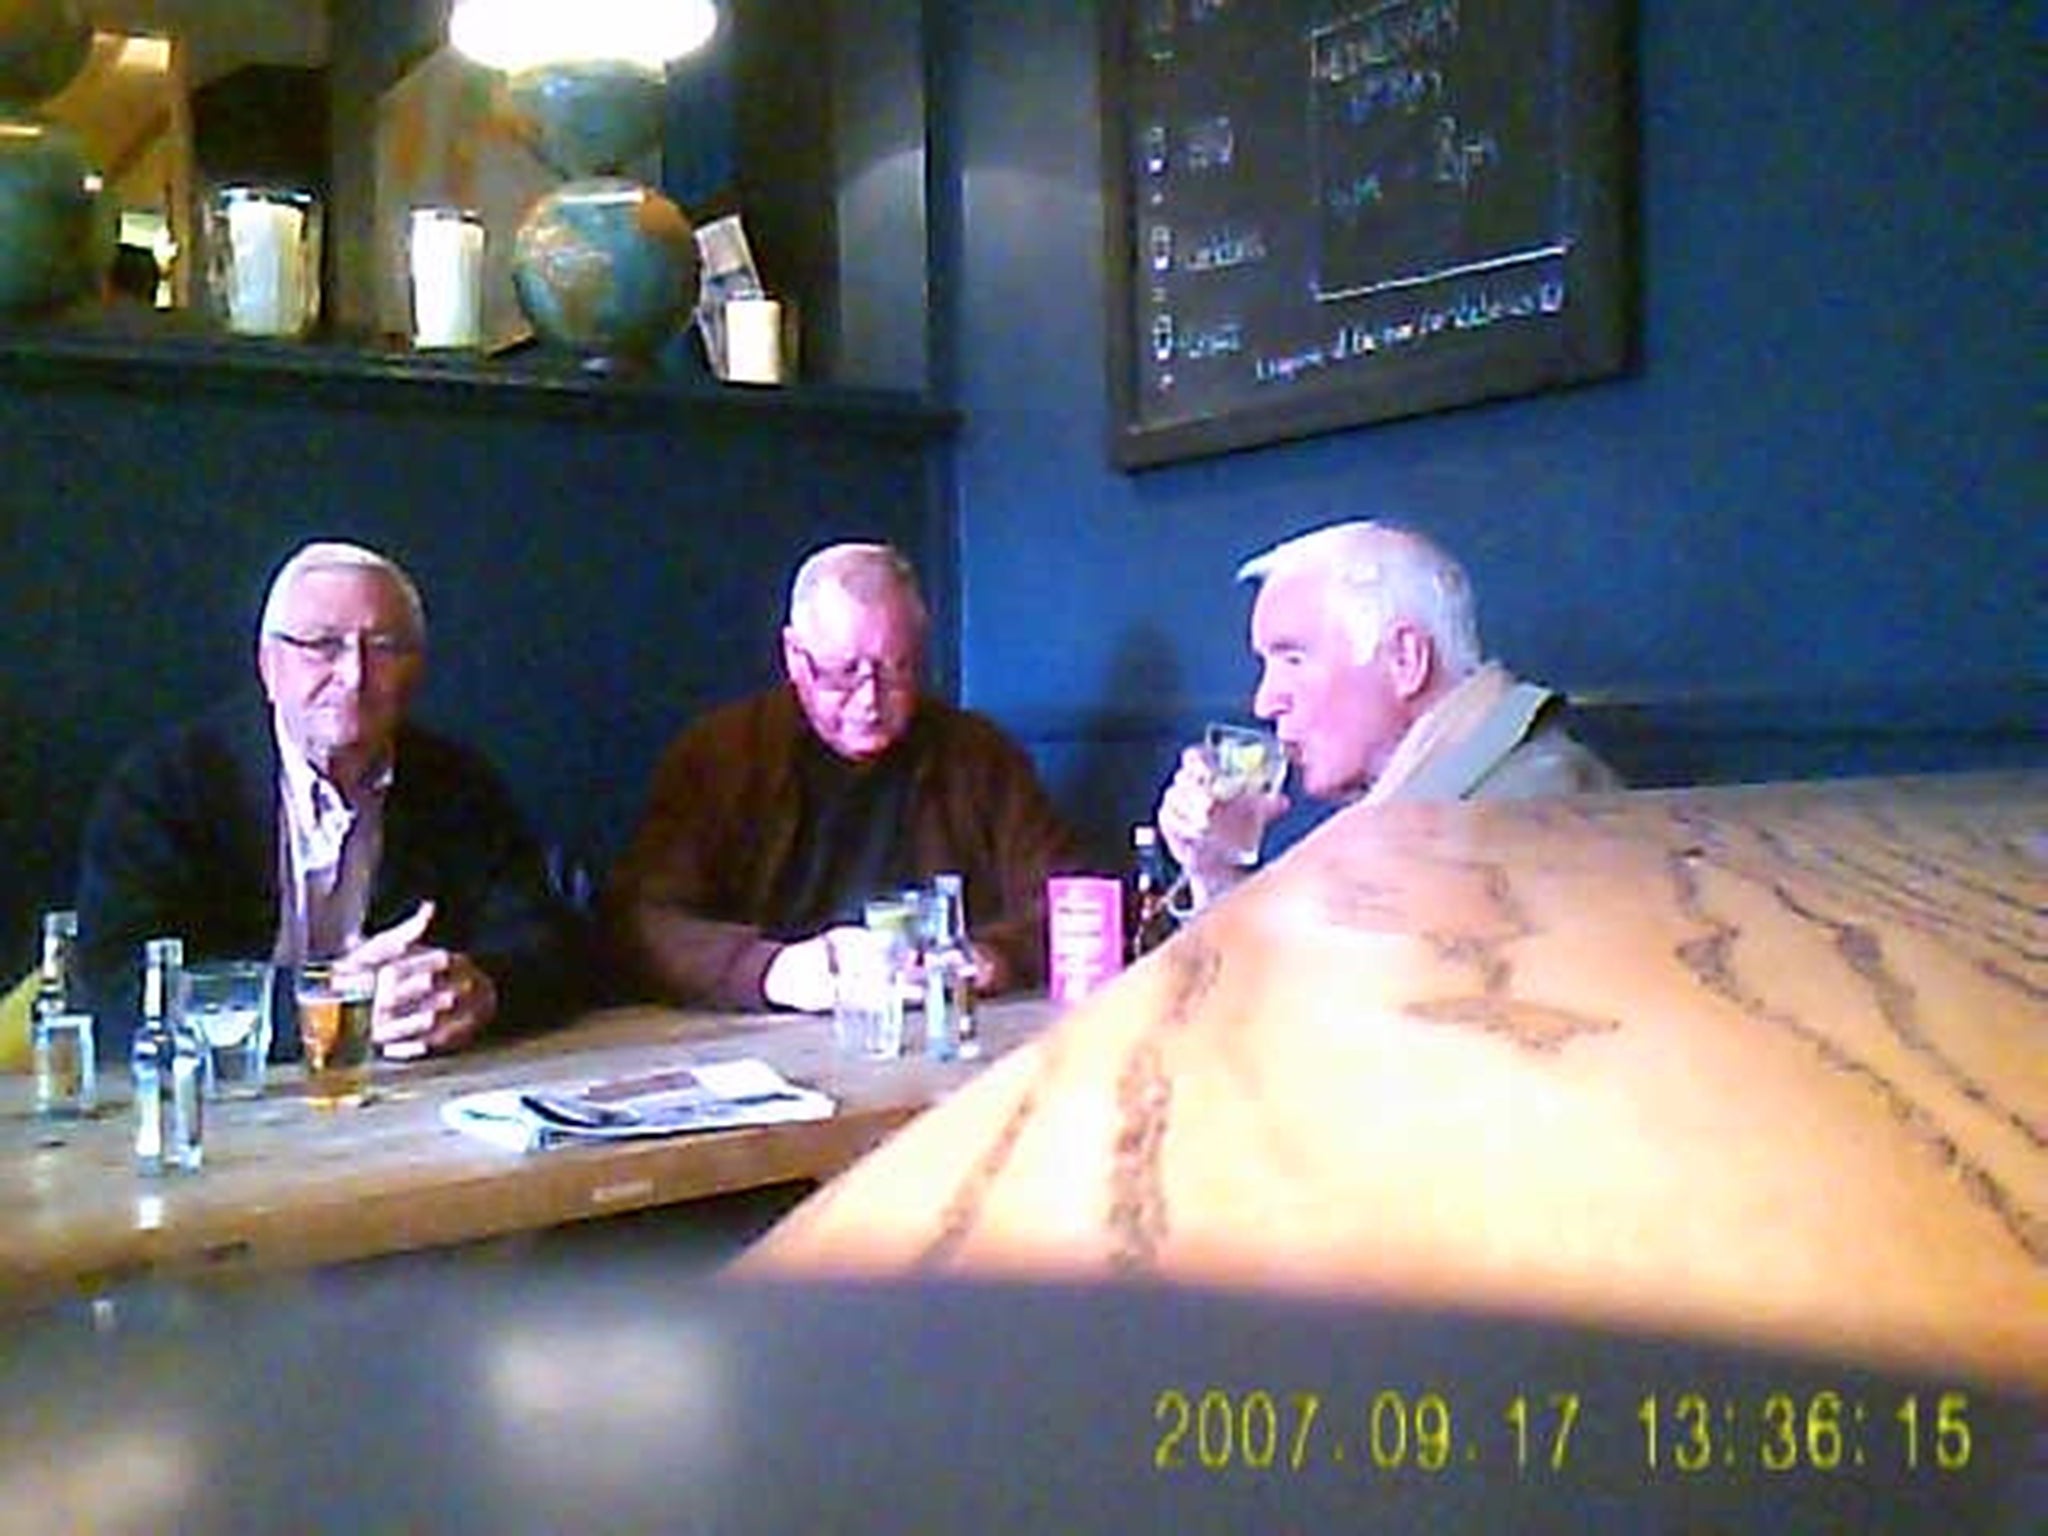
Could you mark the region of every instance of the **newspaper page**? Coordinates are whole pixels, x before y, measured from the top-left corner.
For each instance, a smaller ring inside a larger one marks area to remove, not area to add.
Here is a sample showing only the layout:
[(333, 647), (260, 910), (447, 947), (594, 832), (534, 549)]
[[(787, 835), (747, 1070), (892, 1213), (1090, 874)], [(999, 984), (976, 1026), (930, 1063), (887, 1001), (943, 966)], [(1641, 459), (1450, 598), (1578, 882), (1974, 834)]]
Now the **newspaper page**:
[(483, 1091), (456, 1097), (442, 1107), (441, 1120), (450, 1127), (498, 1145), (525, 1152), (566, 1142), (639, 1138), (828, 1118), (837, 1104), (826, 1095), (790, 1082), (765, 1061), (749, 1058), (734, 1061), (680, 1064), (631, 1077)]

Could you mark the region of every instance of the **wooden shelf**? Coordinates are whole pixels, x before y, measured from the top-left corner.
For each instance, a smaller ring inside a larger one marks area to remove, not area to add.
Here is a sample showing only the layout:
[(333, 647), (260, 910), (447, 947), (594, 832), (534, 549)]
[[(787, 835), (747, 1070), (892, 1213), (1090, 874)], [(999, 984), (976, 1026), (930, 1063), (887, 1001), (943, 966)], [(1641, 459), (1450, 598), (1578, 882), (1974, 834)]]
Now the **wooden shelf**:
[(590, 370), (571, 357), (536, 349), (494, 358), (429, 354), (235, 338), (13, 326), (0, 328), (0, 381), (40, 385), (117, 388), (125, 393), (184, 397), (196, 392), (316, 401), (369, 410), (434, 410), (596, 419), (628, 424), (654, 422), (680, 414), (810, 420), (898, 438), (939, 438), (958, 430), (959, 412), (913, 392), (816, 384), (769, 387), (722, 384), (700, 373), (625, 377)]

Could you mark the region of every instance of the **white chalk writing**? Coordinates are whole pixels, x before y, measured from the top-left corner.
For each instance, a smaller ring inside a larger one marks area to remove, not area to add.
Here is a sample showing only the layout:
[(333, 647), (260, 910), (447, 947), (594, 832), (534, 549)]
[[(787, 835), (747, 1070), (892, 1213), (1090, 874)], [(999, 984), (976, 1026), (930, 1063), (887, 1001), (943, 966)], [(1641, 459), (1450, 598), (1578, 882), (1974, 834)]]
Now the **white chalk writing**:
[(1234, 125), (1229, 115), (1219, 115), (1193, 123), (1186, 132), (1186, 167), (1191, 173), (1227, 168), (1233, 161), (1236, 145)]
[(1244, 338), (1241, 323), (1234, 320), (1189, 331), (1182, 354), (1191, 361), (1236, 354), (1242, 351)]
[(1434, 123), (1434, 179), (1440, 183), (1457, 185), (1461, 190), (1468, 189), (1479, 170), (1490, 164), (1499, 163), (1500, 153), (1497, 141), (1490, 133), (1461, 138), (1456, 118), (1445, 114)]
[(1210, 236), (1196, 243), (1190, 250), (1183, 264), (1184, 270), (1191, 272), (1215, 271), (1263, 261), (1268, 253), (1264, 235), (1258, 231), (1225, 230)]
[(1259, 383), (1285, 382), (1327, 366), (1329, 359), (1323, 347), (1318, 346), (1300, 351), (1273, 357), (1259, 358), (1254, 365), (1254, 376)]
[(1396, 0), (1369, 14), (1351, 18), (1311, 38), (1311, 78), (1336, 86), (1378, 68), (1427, 52), (1447, 50), (1457, 41), (1459, 26), (1459, 0)]
[(1325, 194), (1326, 205), (1333, 216), (1342, 223), (1355, 223), (1364, 212), (1385, 203), (1386, 195), (1381, 175), (1376, 171), (1355, 178), (1347, 183), (1329, 188)]
[(1175, 351), (1175, 328), (1171, 315), (1161, 314), (1154, 317), (1151, 326), (1151, 344), (1153, 356), (1156, 362), (1163, 363), (1170, 361)]
[(1380, 113), (1391, 110), (1409, 112), (1442, 98), (1447, 87), (1442, 70), (1432, 67), (1396, 66), (1370, 70), (1348, 84), (1339, 97), (1346, 117), (1353, 126), (1362, 125)]

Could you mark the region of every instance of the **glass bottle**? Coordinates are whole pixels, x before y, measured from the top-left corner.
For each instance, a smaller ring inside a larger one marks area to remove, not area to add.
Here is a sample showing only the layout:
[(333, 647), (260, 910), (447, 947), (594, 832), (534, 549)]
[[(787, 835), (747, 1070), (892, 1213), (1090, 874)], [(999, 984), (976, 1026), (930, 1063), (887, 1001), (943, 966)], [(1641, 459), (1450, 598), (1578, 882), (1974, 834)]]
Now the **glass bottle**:
[(145, 943), (142, 1009), (130, 1057), (136, 1116), (136, 1162), (141, 1172), (198, 1171), (203, 1165), (203, 1113), (205, 1058), (203, 1045), (186, 1023), (184, 1005), (183, 944), (178, 938), (156, 938)]
[(1127, 877), (1125, 951), (1126, 963), (1132, 963), (1171, 937), (1176, 923), (1171, 908), (1171, 882), (1167, 875), (1165, 857), (1153, 824), (1135, 824), (1131, 832), (1131, 866)]
[(966, 930), (963, 877), (955, 872), (934, 875), (924, 960), (926, 1055), (941, 1060), (978, 1058), (982, 1052), (978, 1032), (974, 955)]
[(72, 986), (77, 930), (77, 914), (69, 909), (47, 912), (42, 919), (40, 957), (31, 1033), (37, 1111), (45, 1116), (84, 1116), (96, 1108), (96, 1051), (91, 1014), (73, 1010)]

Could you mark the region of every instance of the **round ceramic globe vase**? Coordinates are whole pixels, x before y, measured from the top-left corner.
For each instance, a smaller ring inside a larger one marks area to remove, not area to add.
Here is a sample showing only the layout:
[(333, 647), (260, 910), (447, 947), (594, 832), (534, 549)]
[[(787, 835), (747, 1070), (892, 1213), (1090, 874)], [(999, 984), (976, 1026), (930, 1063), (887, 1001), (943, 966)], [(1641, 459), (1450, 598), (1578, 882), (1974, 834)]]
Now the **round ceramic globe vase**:
[(511, 267), (515, 290), (523, 311), (543, 336), (584, 356), (587, 365), (602, 372), (645, 370), (688, 308), (698, 266), (695, 245), (688, 220), (671, 200), (636, 182), (603, 176), (570, 182), (539, 200), (518, 227)]
[(518, 72), (507, 79), (507, 101), (537, 156), (571, 179), (532, 206), (517, 230), (511, 264), (515, 292), (524, 313), (542, 338), (577, 354), (595, 371), (644, 372), (694, 304), (698, 258), (690, 223), (679, 207), (661, 193), (616, 173), (659, 140), (666, 87), (661, 71), (625, 63), (601, 62), (542, 66)]
[(116, 241), (115, 213), (83, 141), (67, 128), (0, 103), (0, 314), (31, 315), (57, 310), (97, 294), (112, 263)]
[(0, 0), (0, 315), (30, 315), (56, 310), (98, 293), (111, 266), (116, 242), (116, 214), (85, 142), (71, 130), (36, 113), (34, 104), (59, 91), (73, 78), (91, 51), (92, 28), (77, 0)]

